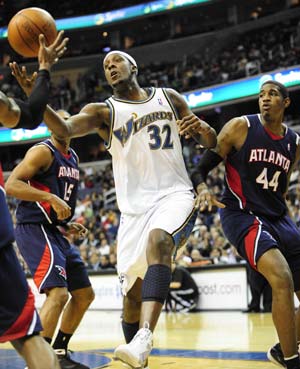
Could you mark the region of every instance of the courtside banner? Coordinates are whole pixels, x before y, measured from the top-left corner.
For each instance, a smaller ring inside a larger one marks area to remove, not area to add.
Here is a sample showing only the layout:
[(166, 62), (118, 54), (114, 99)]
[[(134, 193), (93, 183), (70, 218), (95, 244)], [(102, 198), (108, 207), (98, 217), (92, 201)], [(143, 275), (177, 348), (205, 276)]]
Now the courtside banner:
[[(223, 268), (221, 267), (212, 269), (204, 268), (193, 272), (192, 275), (198, 286), (200, 294), (199, 304), (198, 308), (202, 310), (240, 310), (247, 309), (247, 292), (247, 279), (245, 266), (236, 266)], [(122, 298), (119, 280), (115, 273), (110, 275), (97, 275), (89, 276), (95, 293), (95, 299), (91, 304), (90, 309), (99, 310), (122, 310)], [(36, 307), (40, 309), (45, 299), (45, 294), (39, 294), (32, 280), (33, 279), (29, 279), (29, 283), (34, 293), (36, 301)]]
[[(199, 4), (212, 2), (212, 0), (160, 0), (158, 1), (146, 2), (142, 4), (127, 7), (102, 13), (92, 14), (84, 16), (72, 17), (60, 19), (56, 19), (56, 25), (58, 30), (67, 30), (76, 29), (106, 25), (113, 23), (125, 21), (130, 19), (153, 15), (159, 13), (168, 12), (185, 7), (199, 5)], [(0, 27), (0, 38), (7, 38), (7, 27)]]
[(239, 268), (235, 267), (233, 268), (219, 269), (210, 269), (208, 268), (191, 273), (197, 284), (200, 295), (198, 306), (198, 309), (203, 310), (242, 310), (247, 309), (248, 303), (248, 291), (246, 269), (244, 265)]
[[(105, 275), (89, 276), (93, 289), (95, 293), (95, 298), (91, 305), (88, 309), (97, 310), (121, 310), (123, 301), (119, 280), (117, 274), (112, 274), (110, 275)], [(35, 296), (35, 303), (37, 308), (40, 309), (45, 300), (45, 294), (40, 294), (34, 284), (33, 280), (29, 277), (28, 281), (31, 288)]]

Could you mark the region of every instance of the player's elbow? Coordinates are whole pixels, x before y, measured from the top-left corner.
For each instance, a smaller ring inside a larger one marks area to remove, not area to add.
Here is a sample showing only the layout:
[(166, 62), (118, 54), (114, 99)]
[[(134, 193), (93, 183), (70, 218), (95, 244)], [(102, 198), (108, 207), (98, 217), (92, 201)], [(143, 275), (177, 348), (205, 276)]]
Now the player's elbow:
[(10, 196), (14, 196), (14, 187), (15, 189), (14, 181), (11, 179), (9, 177), (5, 184), (5, 190), (7, 195)]

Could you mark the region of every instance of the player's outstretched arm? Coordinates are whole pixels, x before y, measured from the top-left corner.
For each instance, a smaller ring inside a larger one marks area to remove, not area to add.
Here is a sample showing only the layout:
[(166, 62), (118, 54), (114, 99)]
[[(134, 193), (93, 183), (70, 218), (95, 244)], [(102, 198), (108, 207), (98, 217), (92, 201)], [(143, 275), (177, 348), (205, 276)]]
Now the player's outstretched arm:
[[(110, 123), (109, 122), (110, 119), (109, 110), (106, 104), (97, 103), (99, 104), (89, 104), (84, 107), (79, 114), (73, 116), (66, 120), (62, 119), (48, 104), (44, 114), (44, 120), (48, 127), (59, 137), (65, 138), (66, 137), (78, 137), (86, 135), (94, 130), (98, 130), (98, 132), (106, 141), (108, 138), (108, 134), (105, 135), (105, 131), (109, 128)], [(17, 63), (12, 63), (10, 66), (13, 74), (21, 87), (28, 96), (31, 92), (33, 88), (37, 74), (36, 72), (31, 75), (28, 75), (25, 65), (20, 68)]]
[(7, 194), (21, 200), (28, 201), (48, 202), (57, 214), (58, 219), (64, 219), (69, 217), (71, 213), (71, 209), (67, 203), (55, 195), (51, 193), (41, 190), (29, 185), (29, 181), (38, 173), (45, 171), (51, 165), (53, 158), (49, 148), (44, 145), (38, 145), (30, 149), (26, 154), (23, 160), (13, 170), (6, 182), (5, 187)]
[(64, 138), (67, 137), (80, 137), (88, 134), (92, 132), (98, 133), (107, 142), (109, 138), (110, 122), (110, 113), (109, 109), (105, 103), (92, 103), (87, 105), (77, 114), (65, 120), (60, 117), (49, 105), (48, 105), (44, 115), (44, 120), (49, 129), (54, 132), (56, 136)]
[[(8, 99), (5, 94), (1, 93), (0, 100), (0, 122), (5, 126), (9, 128), (25, 128), (32, 129), (37, 127), (41, 123), (49, 96), (50, 86), (50, 76), (49, 72), (53, 64), (64, 54), (68, 40), (67, 38), (63, 38), (63, 31), (61, 31), (52, 45), (46, 47), (44, 36), (41, 34), (39, 38), (40, 46), (38, 58), (39, 62), (39, 72), (35, 75), (36, 80), (31, 93), (27, 101), (23, 102), (17, 99)], [(11, 63), (10, 66), (13, 73), (16, 72), (16, 63)]]
[(167, 92), (179, 116), (179, 120), (177, 122), (179, 134), (187, 138), (192, 137), (203, 146), (207, 148), (211, 148), (215, 147), (217, 141), (216, 137), (217, 137), (215, 130), (207, 123), (198, 117), (191, 111), (183, 97), (176, 91), (172, 89), (167, 89)]

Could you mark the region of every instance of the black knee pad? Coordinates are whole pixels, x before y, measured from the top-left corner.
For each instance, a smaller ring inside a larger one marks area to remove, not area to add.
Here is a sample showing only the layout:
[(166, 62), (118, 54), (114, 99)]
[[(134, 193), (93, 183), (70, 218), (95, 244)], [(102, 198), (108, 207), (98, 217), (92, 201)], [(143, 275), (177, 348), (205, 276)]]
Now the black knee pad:
[(171, 281), (171, 267), (161, 264), (155, 264), (149, 266), (143, 282), (142, 291), (142, 301), (156, 301), (164, 304), (168, 294), (169, 288)]

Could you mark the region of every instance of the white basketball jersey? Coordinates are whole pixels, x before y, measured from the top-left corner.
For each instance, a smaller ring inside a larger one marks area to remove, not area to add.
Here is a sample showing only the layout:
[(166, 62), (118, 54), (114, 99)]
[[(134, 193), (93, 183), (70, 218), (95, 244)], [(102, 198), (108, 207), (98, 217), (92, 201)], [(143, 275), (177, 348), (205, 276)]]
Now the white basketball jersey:
[(168, 194), (180, 191), (192, 190), (192, 185), (187, 172), (182, 153), (182, 148), (176, 122), (175, 110), (165, 90), (152, 88), (150, 95), (146, 100), (133, 102), (112, 97), (106, 101), (111, 110), (112, 127), (109, 142), (107, 147), (112, 156), (112, 160), (118, 206), (121, 212), (129, 214), (142, 214), (152, 207), (155, 203)]

